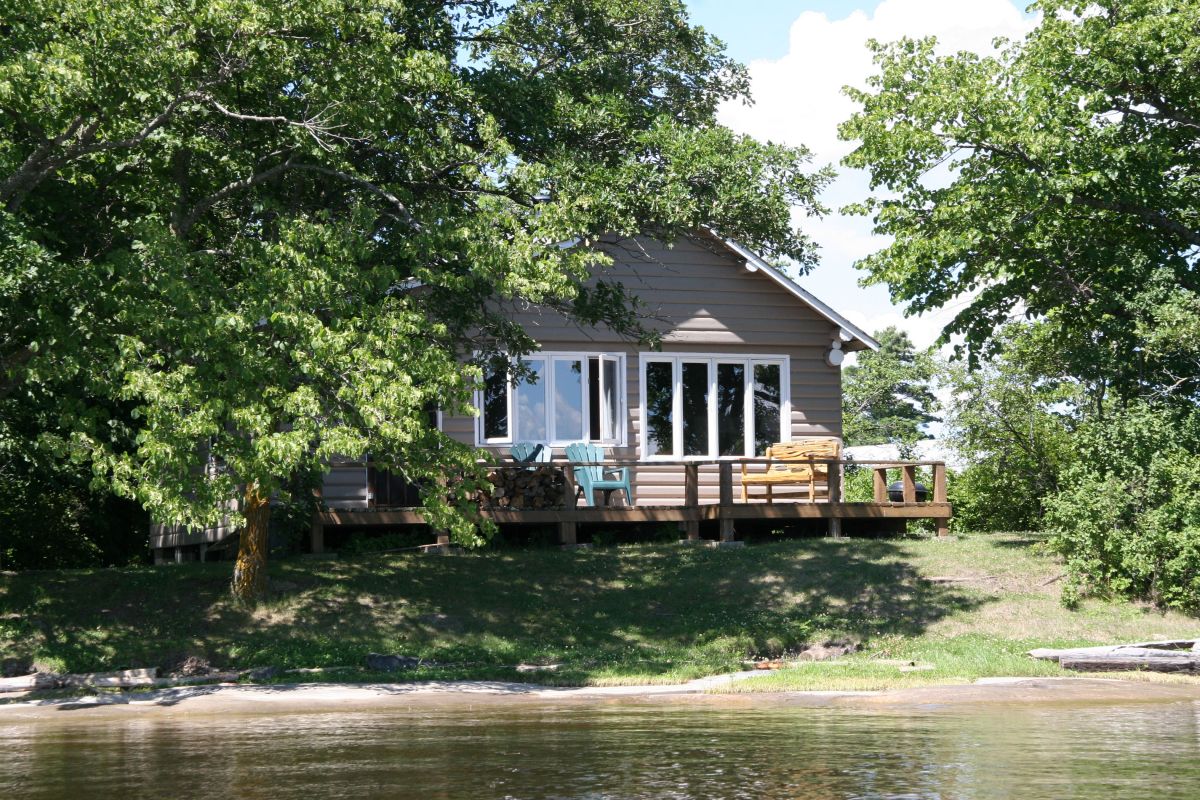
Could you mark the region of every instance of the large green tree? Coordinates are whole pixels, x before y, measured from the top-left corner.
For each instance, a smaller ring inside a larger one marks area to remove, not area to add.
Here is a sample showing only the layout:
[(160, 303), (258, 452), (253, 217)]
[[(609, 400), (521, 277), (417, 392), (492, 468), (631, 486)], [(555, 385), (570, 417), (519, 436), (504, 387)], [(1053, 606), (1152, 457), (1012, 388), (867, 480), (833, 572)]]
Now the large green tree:
[(6, 421), (36, 414), (40, 429), (17, 444), (51, 459), (72, 458), (90, 464), (97, 482), (143, 503), (159, 520), (202, 525), (227, 512), (245, 520), (234, 588), (244, 598), (262, 593), (269, 498), (285, 491), (290, 477), (338, 455), (372, 457), (424, 485), (429, 519), (466, 541), (475, 535), (468, 504), (477, 454), (427, 427), (428, 406), (466, 414), (486, 361), (528, 353), (534, 343), (502, 313), (508, 304), (535, 302), (638, 336), (641, 328), (623, 288), (603, 279), (604, 255), (590, 245), (603, 236), (656, 235), (668, 240), (699, 224), (711, 224), (769, 255), (811, 264), (811, 245), (788, 221), (791, 206), (820, 213), (816, 195), (827, 174), (807, 169), (807, 151), (757, 143), (713, 123), (717, 104), (746, 94), (746, 74), (708, 33), (690, 24), (679, 0), (410, 0), (269, 2), (253, 0), (0, 0), (0, 416), (0, 436), (20, 437)]
[[(1195, 409), (1200, 399), (1200, 349), (1197, 326), (1200, 288), (1200, 0), (1040, 0), (1031, 7), (1041, 15), (1037, 28), (1022, 42), (1006, 44), (997, 57), (937, 54), (933, 40), (873, 44), (878, 72), (867, 88), (849, 90), (862, 109), (840, 128), (843, 136), (859, 143), (844, 163), (868, 169), (874, 196), (853, 207), (893, 241), (861, 263), (871, 282), (888, 284), (894, 297), (916, 311), (962, 303), (946, 333), (962, 335), (972, 356), (1000, 356), (993, 364), (959, 382), (959, 408), (952, 416), (964, 449), (977, 453), (979, 512), (1006, 499), (997, 492), (1015, 475), (1020, 501), (1042, 512), (1071, 573), (1067, 598), (1078, 588), (1112, 590), (1190, 609), (1200, 606), (1200, 531), (1197, 527)], [(1008, 322), (1022, 315), (1034, 323), (1015, 338)]]
[(947, 330), (963, 336), (974, 354), (989, 352), (996, 330), (1015, 314), (1041, 319), (1052, 336), (1046, 342), (1070, 360), (1072, 373), (1086, 383), (1094, 406), (1159, 390), (1193, 403), (1200, 384), (1170, 349), (1144, 347), (1163, 307), (1195, 303), (1200, 287), (1197, 260), (1200, 242), (1200, 3), (1195, 0), (1040, 0), (1031, 7), (1043, 16), (1036, 30), (1023, 42), (1008, 45), (1000, 56), (937, 55), (933, 40), (873, 44), (878, 71), (866, 89), (849, 90), (862, 109), (841, 127), (842, 136), (859, 143), (844, 163), (868, 170), (875, 195), (852, 209), (873, 218), (877, 232), (892, 237), (890, 245), (861, 262), (871, 282), (888, 284), (894, 297), (916, 312), (941, 307), (958, 298), (964, 305)]

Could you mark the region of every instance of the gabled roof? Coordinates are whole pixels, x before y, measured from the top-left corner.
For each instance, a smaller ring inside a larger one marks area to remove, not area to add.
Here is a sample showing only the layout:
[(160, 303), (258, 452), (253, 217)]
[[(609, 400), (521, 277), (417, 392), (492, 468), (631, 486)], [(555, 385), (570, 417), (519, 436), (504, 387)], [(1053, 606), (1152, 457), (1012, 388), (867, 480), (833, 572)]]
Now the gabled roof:
[(878, 350), (880, 345), (874, 338), (772, 266), (748, 248), (734, 240), (723, 237), (713, 229), (704, 226), (701, 230), (720, 245), (742, 260), (745, 269), (751, 272), (761, 272), (811, 308), (815, 312), (840, 328), (842, 340), (848, 342), (856, 341), (872, 350)]

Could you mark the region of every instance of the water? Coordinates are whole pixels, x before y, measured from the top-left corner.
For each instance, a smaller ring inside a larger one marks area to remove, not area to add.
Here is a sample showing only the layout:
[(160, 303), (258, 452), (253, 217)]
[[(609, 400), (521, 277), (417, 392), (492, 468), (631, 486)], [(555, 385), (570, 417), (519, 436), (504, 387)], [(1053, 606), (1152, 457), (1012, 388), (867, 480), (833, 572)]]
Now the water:
[(754, 705), (734, 707), (639, 703), (543, 706), (520, 704), (363, 712), (183, 718), (152, 715), (86, 719), (87, 712), (60, 720), (0, 724), (0, 798), (262, 798), (271, 800), (337, 798), (579, 798), (705, 798), (1022, 798), (1200, 798), (1200, 703), (1185, 702), (1107, 707), (1030, 707), (871, 711)]

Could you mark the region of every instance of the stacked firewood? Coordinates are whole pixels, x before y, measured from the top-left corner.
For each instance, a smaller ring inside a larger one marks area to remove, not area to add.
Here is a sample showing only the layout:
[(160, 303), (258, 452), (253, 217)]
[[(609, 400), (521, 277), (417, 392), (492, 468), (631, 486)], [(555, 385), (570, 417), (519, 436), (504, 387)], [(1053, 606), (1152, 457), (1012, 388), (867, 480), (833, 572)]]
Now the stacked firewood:
[(560, 468), (545, 465), (534, 467), (497, 468), (488, 475), (493, 489), (484, 492), (480, 499), (482, 505), (500, 508), (519, 509), (543, 509), (563, 507), (566, 495), (566, 482)]

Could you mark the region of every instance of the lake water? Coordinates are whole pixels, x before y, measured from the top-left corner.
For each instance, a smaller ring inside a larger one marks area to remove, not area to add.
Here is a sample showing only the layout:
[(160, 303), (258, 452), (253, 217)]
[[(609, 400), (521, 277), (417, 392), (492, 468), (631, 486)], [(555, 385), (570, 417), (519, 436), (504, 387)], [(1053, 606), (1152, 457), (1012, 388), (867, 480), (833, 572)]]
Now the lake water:
[(1200, 798), (1200, 703), (1184, 702), (1101, 707), (1029, 706), (871, 711), (754, 705), (739, 707), (628, 702), (597, 705), (485, 705), (367, 712), (183, 718), (149, 714), (85, 719), (86, 711), (35, 722), (0, 722), (0, 798), (122, 798), (284, 798), (366, 798), (706, 798), (1057, 798)]

